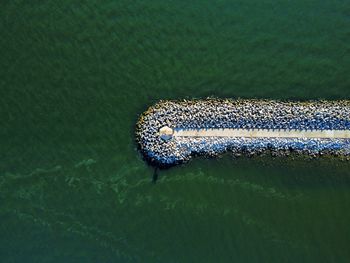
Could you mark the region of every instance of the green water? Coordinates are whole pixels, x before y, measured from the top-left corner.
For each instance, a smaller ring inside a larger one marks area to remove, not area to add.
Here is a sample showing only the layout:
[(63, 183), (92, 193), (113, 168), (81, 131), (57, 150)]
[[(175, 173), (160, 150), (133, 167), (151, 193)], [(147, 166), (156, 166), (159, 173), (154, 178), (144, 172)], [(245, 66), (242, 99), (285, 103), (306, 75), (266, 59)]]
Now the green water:
[(289, 262), (350, 262), (350, 163), (329, 159), (314, 160), (263, 157), (234, 159), (229, 155), (216, 160), (197, 159), (186, 165), (159, 172), (157, 184), (152, 184), (153, 168), (144, 163), (138, 153), (134, 141), (134, 125), (140, 113), (160, 99), (223, 97), (290, 99), (345, 99), (350, 97), (350, 3), (345, 0), (257, 0), (183, 1), (179, 0), (111, 1), (6, 1), (1, 2), (0, 20), (0, 262)]

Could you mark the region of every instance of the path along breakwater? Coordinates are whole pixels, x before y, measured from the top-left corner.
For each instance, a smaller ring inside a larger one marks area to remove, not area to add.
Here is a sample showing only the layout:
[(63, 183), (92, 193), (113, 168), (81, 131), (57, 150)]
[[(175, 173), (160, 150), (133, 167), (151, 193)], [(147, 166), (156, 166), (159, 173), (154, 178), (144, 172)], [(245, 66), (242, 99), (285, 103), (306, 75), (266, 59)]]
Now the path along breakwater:
[(187, 161), (194, 155), (214, 156), (229, 151), (236, 155), (254, 155), (269, 151), (276, 155), (286, 155), (292, 152), (314, 156), (327, 155), (340, 156), (350, 158), (350, 101), (308, 101), (304, 102), (265, 100), (221, 99), (204, 99), (201, 100), (160, 101), (142, 114), (136, 126), (136, 140), (143, 155), (150, 163), (163, 167), (179, 164)]

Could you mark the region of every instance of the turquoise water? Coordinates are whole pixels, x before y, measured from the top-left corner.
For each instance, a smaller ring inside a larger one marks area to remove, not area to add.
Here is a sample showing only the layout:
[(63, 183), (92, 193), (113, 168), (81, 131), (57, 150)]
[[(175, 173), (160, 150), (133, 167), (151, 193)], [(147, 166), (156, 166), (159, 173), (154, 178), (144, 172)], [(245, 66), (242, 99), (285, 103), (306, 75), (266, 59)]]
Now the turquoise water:
[(0, 121), (0, 262), (349, 262), (350, 221), (350, 163), (329, 159), (278, 158), (262, 157), (233, 159), (228, 155), (218, 159), (197, 159), (186, 165), (160, 171), (157, 183), (152, 184), (153, 168), (144, 163), (137, 151), (134, 139), (134, 126), (140, 113), (160, 99), (217, 97), (291, 99), (349, 99), (350, 92), (350, 4), (343, 0), (303, 0), (190, 1), (92, 1), (14, 1), (3, 2), (0, 11)]

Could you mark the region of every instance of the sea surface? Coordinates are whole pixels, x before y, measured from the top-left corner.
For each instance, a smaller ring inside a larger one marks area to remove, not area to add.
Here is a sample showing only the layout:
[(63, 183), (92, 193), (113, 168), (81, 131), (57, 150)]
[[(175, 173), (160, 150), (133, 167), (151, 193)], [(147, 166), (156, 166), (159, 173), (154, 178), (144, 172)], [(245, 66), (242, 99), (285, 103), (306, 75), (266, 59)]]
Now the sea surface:
[(313, 159), (292, 156), (287, 158), (265, 156), (252, 158), (242, 157), (235, 159), (229, 154), (217, 159), (198, 158), (185, 165), (158, 171), (158, 181), (152, 184), (154, 168), (147, 165), (138, 152), (134, 139), (134, 126), (140, 114), (159, 99), (184, 99), (213, 97), (309, 100), (314, 99), (350, 99), (350, 3), (346, 0), (168, 0), (125, 0), (43, 1), (3, 0), (0, 11), (0, 262), (140, 262), (144, 263), (235, 262), (350, 262), (350, 162), (327, 158)]

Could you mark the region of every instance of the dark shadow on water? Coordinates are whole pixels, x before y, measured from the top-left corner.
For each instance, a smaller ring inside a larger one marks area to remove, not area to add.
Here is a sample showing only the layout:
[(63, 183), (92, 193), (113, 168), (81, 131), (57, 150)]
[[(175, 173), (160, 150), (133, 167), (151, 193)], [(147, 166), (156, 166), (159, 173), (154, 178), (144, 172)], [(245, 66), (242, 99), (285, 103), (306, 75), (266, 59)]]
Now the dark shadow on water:
[(152, 179), (152, 183), (156, 184), (154, 183), (156, 183), (158, 179), (158, 174), (159, 176), (158, 171), (159, 169), (156, 167), (155, 166), (153, 175)]
[(208, 175), (217, 177), (221, 179), (238, 179), (256, 183), (284, 187), (291, 189), (312, 189), (322, 187), (337, 187), (346, 188), (350, 187), (350, 162), (341, 158), (331, 157), (326, 157), (312, 158), (307, 156), (292, 154), (289, 156), (272, 156), (269, 154), (263, 154), (260, 156), (246, 156), (234, 157), (231, 153), (227, 153), (214, 158), (207, 158), (202, 156), (198, 156), (192, 159), (187, 163), (181, 164), (168, 169), (164, 170), (164, 176), (172, 176), (180, 173), (183, 174), (190, 173), (194, 171), (202, 171), (204, 176)]

